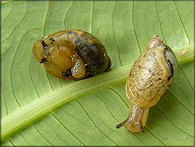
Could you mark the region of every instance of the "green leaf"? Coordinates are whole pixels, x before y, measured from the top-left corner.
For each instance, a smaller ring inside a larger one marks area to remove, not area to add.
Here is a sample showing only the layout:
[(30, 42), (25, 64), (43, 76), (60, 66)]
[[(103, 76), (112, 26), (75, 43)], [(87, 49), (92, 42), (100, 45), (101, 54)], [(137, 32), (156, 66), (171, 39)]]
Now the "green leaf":
[[(128, 146), (135, 145), (193, 145), (194, 141), (194, 61), (194, 5), (193, 1), (79, 1), (2, 1), (1, 6), (2, 13), (1, 20), (1, 59), (2, 63), (1, 72), (1, 114), (2, 122), (1, 145), (6, 146), (33, 145), (31, 146), (52, 145), (83, 145), (87, 146), (96, 145), (124, 145)], [(116, 129), (115, 125), (125, 120), (128, 114), (129, 101), (126, 97), (125, 90), (125, 82), (133, 63), (143, 50), (153, 34), (158, 34), (174, 51), (180, 64), (179, 70), (174, 82), (158, 103), (154, 106), (150, 108), (150, 112), (144, 133), (131, 133), (124, 128)], [(105, 46), (112, 62), (112, 67), (106, 72), (100, 75), (79, 81), (71, 81), (59, 79), (50, 75), (36, 63), (32, 50), (33, 45), (35, 41), (47, 35), (65, 29), (78, 29), (89, 32), (99, 38)]]

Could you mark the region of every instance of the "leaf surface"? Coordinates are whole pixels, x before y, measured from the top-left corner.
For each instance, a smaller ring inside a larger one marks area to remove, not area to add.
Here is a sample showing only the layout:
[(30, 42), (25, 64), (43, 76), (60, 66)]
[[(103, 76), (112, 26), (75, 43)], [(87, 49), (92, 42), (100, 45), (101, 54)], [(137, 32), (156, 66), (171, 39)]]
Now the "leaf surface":
[[(49, 145), (83, 145), (88, 146), (111, 145), (115, 146), (124, 145), (128, 146), (139, 145), (193, 145), (194, 141), (194, 40), (194, 5), (193, 1), (94, 1), (3, 1), (1, 4), (2, 15), (1, 20), (1, 86), (1, 102), (2, 134), (2, 146), (31, 145)], [(172, 85), (155, 106), (151, 107), (144, 133), (131, 133), (124, 128), (116, 129), (115, 125), (125, 120), (128, 114), (129, 102), (126, 97), (125, 90), (125, 83), (131, 67), (133, 63), (144, 50), (147, 43), (153, 34), (158, 34), (174, 51), (180, 64), (178, 73)], [(45, 36), (64, 29), (78, 29), (89, 32), (102, 41), (106, 48), (112, 62), (112, 66), (110, 70), (100, 75), (79, 81), (70, 81), (59, 79), (50, 75), (36, 63), (32, 50), (33, 45), (35, 41)]]

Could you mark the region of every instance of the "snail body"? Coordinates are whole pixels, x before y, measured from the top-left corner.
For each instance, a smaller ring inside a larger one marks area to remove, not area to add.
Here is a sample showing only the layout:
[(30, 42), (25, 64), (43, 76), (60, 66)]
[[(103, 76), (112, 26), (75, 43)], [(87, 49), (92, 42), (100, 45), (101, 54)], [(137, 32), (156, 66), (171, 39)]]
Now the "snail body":
[(85, 77), (99, 74), (103, 72), (110, 67), (111, 63), (110, 59), (104, 46), (96, 37), (89, 33), (79, 30), (73, 30), (75, 29), (70, 30), (66, 30), (60, 31), (45, 37), (41, 39), (36, 41), (33, 47), (33, 50), (35, 58), (46, 71), (52, 75), (64, 79), (70, 79), (72, 80), (85, 78)]
[(130, 106), (128, 118), (123, 122), (116, 126), (118, 128), (124, 126), (132, 132), (143, 132), (146, 124), (149, 111), (149, 108), (155, 105), (160, 99), (164, 93), (166, 91), (173, 81), (173, 77), (174, 77), (178, 69), (178, 65), (177, 60), (173, 52), (169, 46), (163, 43), (162, 39), (157, 35), (153, 35), (151, 39), (148, 43), (145, 50), (138, 58), (134, 63), (130, 71), (126, 84), (126, 94), (131, 103)]

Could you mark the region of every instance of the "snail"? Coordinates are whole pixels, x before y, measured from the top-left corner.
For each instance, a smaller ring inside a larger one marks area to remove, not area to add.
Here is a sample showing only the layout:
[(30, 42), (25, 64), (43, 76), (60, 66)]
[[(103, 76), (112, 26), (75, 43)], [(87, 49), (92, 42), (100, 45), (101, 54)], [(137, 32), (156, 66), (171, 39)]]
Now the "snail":
[(148, 43), (145, 50), (138, 58), (134, 63), (130, 71), (130, 73), (126, 82), (126, 95), (130, 102), (130, 106), (129, 111), (128, 118), (124, 121), (116, 126), (116, 128), (120, 128), (121, 126), (125, 126), (125, 128), (132, 132), (143, 132), (146, 124), (149, 111), (149, 108), (155, 105), (160, 99), (164, 93), (166, 91), (173, 81), (173, 77), (176, 75), (178, 68), (178, 63), (175, 55), (170, 47), (164, 43), (161, 38), (157, 35), (153, 35), (151, 39)]
[(103, 44), (96, 37), (89, 33), (80, 30), (70, 29), (60, 31), (45, 37), (41, 39), (36, 41), (33, 47), (33, 50), (35, 58), (46, 71), (52, 75), (64, 79), (68, 79), (72, 80), (81, 79), (89, 76), (93, 76), (102, 73), (106, 70), (111, 66), (111, 61)]

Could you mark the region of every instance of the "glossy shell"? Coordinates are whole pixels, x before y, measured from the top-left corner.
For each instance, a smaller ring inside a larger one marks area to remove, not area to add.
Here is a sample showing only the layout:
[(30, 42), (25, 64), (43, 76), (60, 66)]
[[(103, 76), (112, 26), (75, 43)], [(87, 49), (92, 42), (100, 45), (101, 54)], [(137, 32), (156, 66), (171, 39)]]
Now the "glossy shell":
[(153, 36), (149, 43), (147, 44), (146, 49), (139, 57), (135, 62), (131, 69), (129, 76), (126, 83), (126, 94), (131, 103), (130, 110), (127, 120), (116, 126), (118, 128), (123, 125), (129, 130), (133, 132), (142, 132), (144, 131), (143, 127), (146, 125), (147, 117), (149, 112), (149, 108), (157, 103), (173, 81), (173, 77), (176, 73), (178, 69), (178, 65), (177, 60), (173, 52), (169, 46), (163, 43), (162, 39), (157, 36), (159, 35), (153, 35)]
[(110, 59), (104, 46), (95, 36), (86, 32), (79, 30), (63, 30), (50, 35), (36, 41), (34, 45), (33, 50), (35, 58), (45, 70), (54, 76), (64, 79), (70, 79), (74, 80), (77, 79), (81, 79), (85, 77), (99, 74), (103, 72), (110, 67), (111, 63)]

